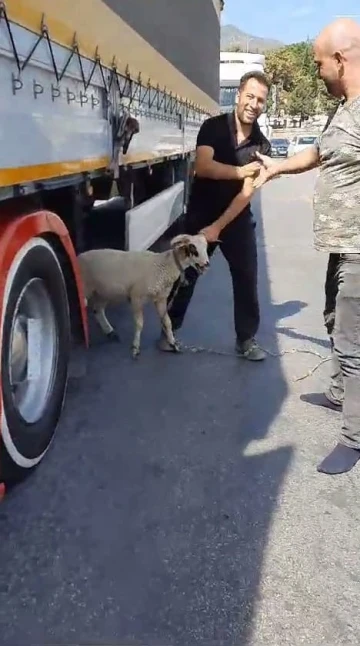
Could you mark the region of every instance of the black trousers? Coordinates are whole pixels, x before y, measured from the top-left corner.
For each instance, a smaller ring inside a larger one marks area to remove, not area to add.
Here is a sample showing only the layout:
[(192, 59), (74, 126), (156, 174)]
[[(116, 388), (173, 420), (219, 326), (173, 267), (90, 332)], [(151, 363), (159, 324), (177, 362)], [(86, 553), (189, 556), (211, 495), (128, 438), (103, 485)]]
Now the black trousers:
[[(255, 224), (247, 214), (241, 217), (241, 215), (224, 230), (221, 237), (220, 249), (228, 263), (232, 280), (234, 304), (234, 317), (236, 336), (240, 343), (248, 340), (255, 336), (258, 330), (260, 319), (257, 284), (257, 250), (255, 230)], [(187, 285), (181, 285), (169, 310), (169, 314), (174, 330), (179, 329), (182, 325), (185, 315), (193, 294), (198, 277), (197, 272), (190, 267), (186, 273)], [(194, 235), (205, 226), (202, 218), (190, 213), (185, 219), (183, 233)], [(211, 244), (208, 249), (209, 257), (213, 254), (218, 244)], [(176, 284), (168, 300), (171, 301), (172, 295), (177, 288)]]

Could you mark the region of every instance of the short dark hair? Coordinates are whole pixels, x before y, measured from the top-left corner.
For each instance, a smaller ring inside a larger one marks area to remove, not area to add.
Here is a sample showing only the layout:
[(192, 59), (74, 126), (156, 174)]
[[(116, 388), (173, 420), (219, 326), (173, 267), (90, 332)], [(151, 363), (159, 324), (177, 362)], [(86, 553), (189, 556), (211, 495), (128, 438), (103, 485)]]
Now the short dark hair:
[(241, 91), (249, 80), (253, 79), (257, 80), (260, 84), (264, 85), (269, 91), (271, 87), (271, 85), (265, 73), (259, 70), (253, 70), (255, 71), (250, 71), (246, 73), (241, 77), (239, 85), (239, 91)]

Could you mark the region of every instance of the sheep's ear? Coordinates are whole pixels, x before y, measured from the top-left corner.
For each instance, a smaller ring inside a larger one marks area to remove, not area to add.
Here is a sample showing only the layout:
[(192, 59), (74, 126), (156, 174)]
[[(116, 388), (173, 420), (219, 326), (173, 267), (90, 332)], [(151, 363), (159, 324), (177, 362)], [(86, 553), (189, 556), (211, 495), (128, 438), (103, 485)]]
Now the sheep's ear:
[(185, 234), (180, 234), (172, 239), (170, 243), (171, 247), (177, 247), (185, 245), (185, 244), (189, 243), (189, 236)]

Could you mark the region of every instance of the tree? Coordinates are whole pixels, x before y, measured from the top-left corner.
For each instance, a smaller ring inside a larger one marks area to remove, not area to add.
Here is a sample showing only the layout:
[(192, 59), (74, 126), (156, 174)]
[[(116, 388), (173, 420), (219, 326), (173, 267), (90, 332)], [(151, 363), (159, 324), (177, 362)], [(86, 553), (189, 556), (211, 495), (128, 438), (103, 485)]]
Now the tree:
[(299, 73), (294, 81), (294, 86), (288, 97), (287, 104), (289, 114), (294, 116), (297, 115), (301, 115), (301, 118), (307, 117), (316, 113), (316, 105), (317, 87), (313, 83), (312, 79)]
[(272, 84), (277, 85), (281, 84), (282, 88), (287, 91), (291, 88), (296, 69), (296, 61), (290, 48), (288, 47), (284, 47), (278, 50), (271, 50), (266, 56), (266, 71), (270, 81)]
[(270, 52), (266, 55), (266, 69), (270, 82), (277, 86), (277, 112), (284, 107), (292, 115), (300, 115), (304, 118), (319, 112), (330, 113), (336, 103), (328, 94), (324, 84), (318, 76), (317, 67), (314, 60), (311, 43), (307, 41), (286, 46)]

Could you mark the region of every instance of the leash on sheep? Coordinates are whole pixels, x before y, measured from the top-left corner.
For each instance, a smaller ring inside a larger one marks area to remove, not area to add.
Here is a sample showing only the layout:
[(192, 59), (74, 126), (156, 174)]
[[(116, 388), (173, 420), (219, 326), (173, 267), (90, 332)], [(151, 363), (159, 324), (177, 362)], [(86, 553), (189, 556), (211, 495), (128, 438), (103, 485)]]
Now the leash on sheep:
[[(274, 358), (280, 358), (288, 354), (309, 354), (317, 357), (321, 360), (313, 368), (303, 375), (292, 378), (295, 383), (306, 379), (311, 376), (325, 363), (331, 360), (331, 356), (325, 357), (316, 351), (303, 349), (298, 349), (294, 348), (290, 350), (286, 350), (279, 352), (273, 352), (266, 348), (261, 347), (262, 350), (268, 355)], [(191, 353), (200, 353), (231, 357), (237, 356), (236, 352), (223, 351), (212, 348), (207, 348), (200, 346), (183, 345), (182, 343), (181, 348), (185, 351)], [(170, 309), (174, 301), (181, 286), (188, 285), (188, 282), (183, 271), (181, 271), (180, 279), (168, 304), (168, 310)]]
[[(188, 280), (186, 278), (183, 270), (180, 265), (180, 272), (181, 270), (180, 278), (177, 283), (176, 287), (169, 301), (168, 300), (167, 308), (168, 312), (170, 310), (175, 299), (181, 286), (188, 286), (189, 284)], [(174, 257), (177, 264), (178, 264), (178, 259), (174, 252)]]
[[(313, 375), (322, 365), (330, 360), (331, 356), (325, 357), (316, 351), (303, 349), (298, 349), (294, 348), (290, 350), (286, 350), (275, 353), (264, 347), (260, 348), (268, 355), (274, 358), (280, 358), (288, 354), (310, 354), (319, 358), (320, 360), (313, 368), (303, 375), (292, 378), (295, 383), (306, 379)], [(181, 346), (184, 351), (195, 354), (196, 353), (210, 354), (220, 356), (232, 357), (237, 356), (236, 352), (224, 351), (200, 346), (182, 345)], [(181, 286), (189, 284), (184, 275), (182, 275), (170, 300), (167, 308), (170, 309), (172, 304)]]
[[(317, 352), (312, 350), (300, 349), (294, 348), (290, 350), (284, 350), (280, 352), (274, 352), (262, 347), (261, 349), (273, 358), (280, 358), (288, 354), (309, 354), (318, 357), (320, 360), (315, 366), (302, 376), (292, 378), (294, 382), (299, 382), (311, 376), (325, 363), (332, 359), (330, 355), (326, 357)], [(190, 353), (200, 353), (231, 357), (238, 356), (236, 352), (223, 351), (212, 348), (206, 348), (201, 346), (181, 345), (182, 349)]]

